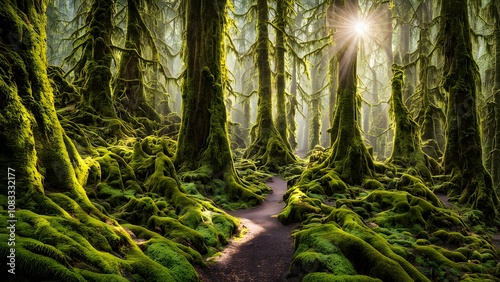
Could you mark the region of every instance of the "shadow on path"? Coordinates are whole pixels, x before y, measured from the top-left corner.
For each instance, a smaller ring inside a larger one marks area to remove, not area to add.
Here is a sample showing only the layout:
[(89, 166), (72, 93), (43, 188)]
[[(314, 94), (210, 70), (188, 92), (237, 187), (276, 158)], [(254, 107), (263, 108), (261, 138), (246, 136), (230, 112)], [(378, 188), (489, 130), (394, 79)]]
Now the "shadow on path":
[(253, 208), (229, 212), (235, 216), (241, 218), (241, 224), (248, 229), (243, 238), (232, 242), (225, 248), (220, 257), (217, 257), (215, 262), (207, 268), (198, 268), (201, 280), (206, 282), (243, 281), (273, 282), (280, 281), (295, 281), (286, 278), (289, 268), (294, 249), (291, 233), (298, 224), (284, 225), (275, 217), (284, 208), (283, 195), (287, 189), (286, 181), (276, 176), (266, 183), (273, 191), (262, 204)]

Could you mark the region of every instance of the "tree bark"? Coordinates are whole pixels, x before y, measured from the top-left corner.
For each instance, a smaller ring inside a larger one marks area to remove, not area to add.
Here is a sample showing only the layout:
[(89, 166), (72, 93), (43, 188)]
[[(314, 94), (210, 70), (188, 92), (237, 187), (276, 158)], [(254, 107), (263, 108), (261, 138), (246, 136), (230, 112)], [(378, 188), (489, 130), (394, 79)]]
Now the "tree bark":
[[(339, 174), (342, 180), (350, 184), (360, 184), (365, 176), (372, 176), (373, 166), (373, 160), (371, 156), (368, 152), (363, 142), (357, 116), (358, 112), (357, 93), (357, 49), (358, 39), (354, 35), (350, 40), (340, 51), (338, 55), (339, 61), (339, 80), (337, 95), (337, 105), (333, 124), (331, 132), (331, 141), (332, 147), (331, 154), (325, 162), (330, 167), (335, 169)], [(346, 2), (338, 8), (347, 9), (347, 5), (358, 7), (358, 0), (351, 0)], [(351, 10), (357, 11), (357, 8)]]
[(244, 157), (254, 159), (262, 166), (272, 171), (278, 172), (282, 166), (295, 162), (296, 160), (291, 150), (287, 140), (282, 138), (273, 121), (272, 106), (271, 70), (269, 63), (269, 34), (268, 30), (269, 18), (269, 8), (266, 0), (257, 0), (257, 35), (256, 50), (257, 54), (256, 59), (259, 80), (257, 117), (256, 124), (252, 130), (255, 134), (256, 138), (244, 153)]
[(459, 202), (480, 210), (489, 218), (498, 218), (497, 208), (499, 201), (493, 187), (491, 176), (487, 173), (482, 161), (482, 151), (476, 105), (477, 94), (476, 81), (480, 79), (477, 66), (473, 58), (467, 0), (441, 1), (441, 24), (439, 34), (439, 46), (444, 58), (444, 74), (442, 86), (448, 96), (446, 138), (446, 142), (443, 161), (445, 172), (452, 175), (453, 188), (451, 194), (460, 196)]
[(244, 200), (251, 204), (256, 204), (264, 199), (243, 185), (234, 168), (228, 136), (226, 108), (224, 102), (226, 78), (224, 39), (227, 20), (226, 16), (227, 0), (188, 0), (185, 4), (185, 23), (184, 60), (186, 68), (182, 88), (182, 119), (178, 142), (178, 147), (175, 157), (175, 163), (179, 173), (185, 173), (184, 180), (189, 181), (198, 180), (207, 185), (215, 179), (223, 180), (226, 185), (226, 192), (232, 200)]

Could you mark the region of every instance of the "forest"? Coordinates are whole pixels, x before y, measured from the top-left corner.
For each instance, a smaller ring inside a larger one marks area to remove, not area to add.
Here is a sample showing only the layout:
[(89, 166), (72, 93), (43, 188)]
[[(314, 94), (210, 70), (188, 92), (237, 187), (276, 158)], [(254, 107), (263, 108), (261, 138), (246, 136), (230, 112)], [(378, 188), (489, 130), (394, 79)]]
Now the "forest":
[[(3, 0), (0, 8), (0, 252), (3, 261), (0, 276), (12, 281), (208, 281), (218, 257), (253, 229), (237, 212), (262, 209), (273, 194), (283, 208), (266, 220), (284, 228), (275, 235), (290, 239), (290, 255), (265, 258), (260, 272), (273, 272), (274, 259), (285, 263), (284, 281), (500, 281), (500, 0), (18, 0)], [(264, 281), (255, 270), (246, 278), (219, 278), (212, 281)], [(229, 260), (234, 269), (254, 267)], [(274, 190), (280, 182), (284, 187), (283, 197)]]

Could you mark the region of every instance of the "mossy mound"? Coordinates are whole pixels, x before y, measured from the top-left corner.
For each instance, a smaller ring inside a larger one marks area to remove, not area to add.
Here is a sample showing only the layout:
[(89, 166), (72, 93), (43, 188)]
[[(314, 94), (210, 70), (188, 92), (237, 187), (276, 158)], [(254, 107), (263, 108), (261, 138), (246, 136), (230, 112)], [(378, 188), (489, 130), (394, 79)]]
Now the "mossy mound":
[(169, 155), (173, 156), (168, 138), (147, 137), (123, 145), (97, 149), (99, 156), (92, 159), (100, 165), (94, 166), (90, 179), (99, 179), (87, 187), (89, 198), (104, 208), (105, 212), (122, 222), (142, 226), (176, 242), (189, 246), (201, 254), (214, 253), (227, 244), (230, 237), (236, 230), (238, 222), (200, 194), (200, 190), (207, 189), (196, 184), (196, 180), (189, 183), (181, 184)]
[[(395, 172), (389, 167), (380, 164), (376, 171), (383, 173), (363, 180), (360, 186), (349, 185), (343, 182), (334, 170), (317, 165), (305, 170), (298, 180), (289, 189), (284, 197), (286, 205), (278, 217), (283, 223), (302, 222), (303, 226), (295, 233), (295, 251), (290, 269), (290, 275), (299, 277), (304, 281), (479, 281), (497, 281), (497, 266), (500, 260), (499, 252), (492, 245), (480, 211), (452, 210), (446, 207), (418, 174), (412, 175), (408, 173)], [(469, 226), (470, 221), (478, 225), (474, 229)], [(482, 235), (475, 234), (472, 230), (480, 230)]]
[[(100, 280), (123, 281), (133, 280), (138, 281), (199, 281), (197, 275), (189, 260), (189, 255), (181, 250), (185, 247), (163, 238), (164, 245), (161, 252), (173, 255), (170, 262), (165, 262), (158, 258), (153, 252), (152, 246), (143, 245), (133, 239), (127, 231), (115, 221), (110, 218), (103, 222), (97, 211), (92, 211), (88, 215), (88, 210), (75, 201), (68, 195), (57, 193), (40, 197), (37, 201), (42, 201), (50, 206), (50, 212), (46, 211), (45, 215), (26, 210), (17, 210), (16, 215), (16, 238), (15, 242), (16, 266), (16, 279), (23, 280), (90, 281)], [(2, 230), (0, 237), (7, 243), (9, 236), (6, 226), (7, 213), (2, 210), (1, 219)], [(11, 252), (6, 243), (0, 247), (0, 252), (4, 257)], [(171, 264), (175, 260), (175, 267)]]

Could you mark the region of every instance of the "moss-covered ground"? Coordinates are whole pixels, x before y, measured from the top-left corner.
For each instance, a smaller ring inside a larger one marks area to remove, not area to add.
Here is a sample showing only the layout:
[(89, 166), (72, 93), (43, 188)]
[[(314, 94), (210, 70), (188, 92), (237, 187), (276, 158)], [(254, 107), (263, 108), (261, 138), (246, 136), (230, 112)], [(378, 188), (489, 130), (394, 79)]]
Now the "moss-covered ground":
[[(66, 147), (74, 150), (68, 152), (80, 186), (69, 190), (46, 185), (43, 194), (21, 195), (16, 213), (16, 278), (20, 281), (32, 281), (40, 279), (46, 281), (199, 281), (194, 265), (205, 266), (205, 257), (218, 253), (238, 230), (239, 220), (225, 212), (222, 208), (231, 209), (248, 207), (259, 202), (245, 202), (240, 199), (229, 198), (225, 193), (225, 183), (221, 181), (200, 181), (189, 173), (178, 175), (172, 161), (177, 144), (174, 140), (178, 127), (171, 115), (160, 122), (139, 118), (127, 122), (116, 118), (104, 118), (74, 107), (74, 103), (81, 98), (74, 87), (65, 87), (56, 92), (59, 119), (66, 133), (65, 139)], [(262, 183), (268, 174), (255, 172), (251, 162), (241, 162), (238, 168), (244, 181), (252, 192), (264, 196), (270, 189)], [(9, 203), (6, 193), (0, 196), (0, 240), (7, 243), (11, 232), (7, 228), (8, 208)], [(1, 243), (0, 254), (5, 258), (10, 252), (10, 246)], [(60, 81), (52, 80), (54, 89), (67, 83), (59, 76)]]
[[(76, 90), (54, 73), (53, 80), (59, 119), (65, 131), (64, 143), (81, 189), (64, 189), (53, 186), (56, 181), (45, 179), (44, 193), (25, 194), (16, 213), (16, 240), (17, 280), (92, 281), (199, 281), (194, 265), (204, 266), (206, 257), (218, 253), (237, 232), (239, 221), (223, 210), (243, 208), (258, 204), (258, 201), (243, 201), (244, 197), (229, 197), (223, 180), (206, 181), (202, 170), (178, 174), (172, 161), (177, 145), (174, 140), (178, 129), (178, 118), (171, 115), (158, 122), (139, 117), (126, 122), (116, 118), (104, 118), (80, 110), (72, 104), (80, 99)], [(284, 223), (300, 222), (302, 226), (294, 233), (295, 251), (290, 268), (290, 276), (309, 281), (500, 281), (500, 251), (492, 245), (491, 236), (498, 232), (498, 222), (489, 219), (480, 211), (459, 205), (459, 195), (450, 196), (451, 207), (445, 205), (436, 194), (449, 184), (450, 176), (422, 174), (413, 167), (399, 167), (397, 162), (374, 163), (372, 173), (351, 186), (335, 168), (320, 165), (329, 158), (330, 151), (317, 150), (311, 154), (306, 170), (301, 162), (278, 169), (288, 181), (289, 188), (284, 198), (286, 205), (277, 218)], [(270, 175), (257, 169), (258, 163), (240, 158), (236, 152), (235, 165), (238, 175), (252, 193), (262, 198), (270, 191), (263, 183)], [(0, 240), (7, 242), (10, 234), (7, 228), (8, 198), (0, 194)], [(0, 254), (5, 257), (11, 251), (6, 244), (0, 244)]]
[[(363, 180), (361, 185), (345, 184), (334, 170), (312, 163), (295, 181), (285, 196), (286, 206), (278, 218), (284, 223), (301, 222), (301, 226), (295, 233), (295, 251), (290, 271), (291, 276), (300, 278), (304, 281), (500, 281), (500, 251), (492, 244), (491, 237), (498, 229), (498, 222), (487, 222), (482, 212), (458, 205), (458, 198), (450, 197), (451, 207), (446, 207), (432, 189), (441, 186), (445, 176), (435, 176), (429, 181), (425, 182), (415, 169), (408, 169), (389, 164), (376, 163), (374, 176)], [(318, 152), (311, 157), (311, 161), (326, 159)]]

